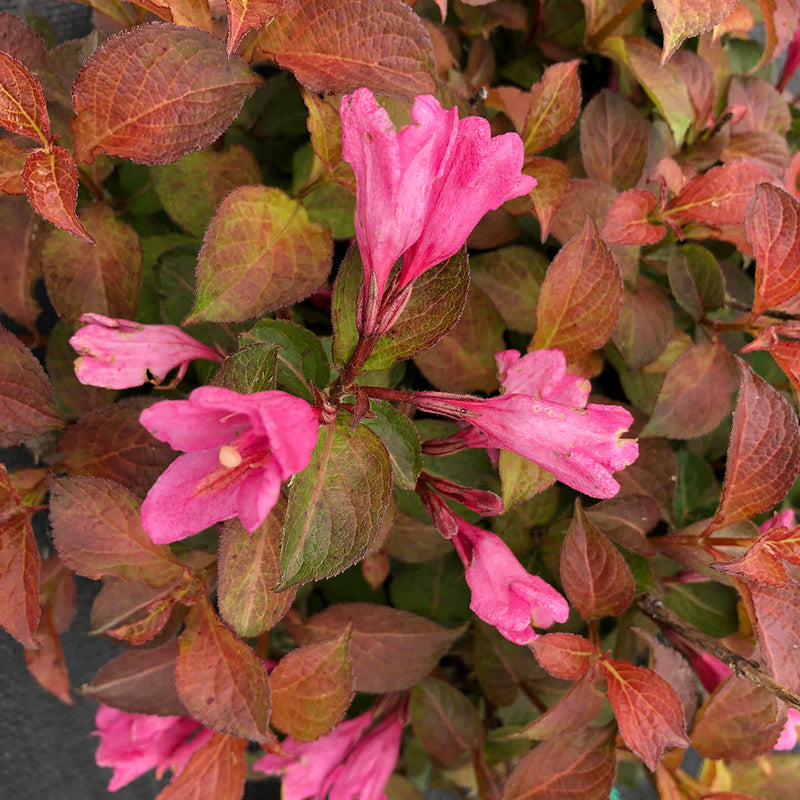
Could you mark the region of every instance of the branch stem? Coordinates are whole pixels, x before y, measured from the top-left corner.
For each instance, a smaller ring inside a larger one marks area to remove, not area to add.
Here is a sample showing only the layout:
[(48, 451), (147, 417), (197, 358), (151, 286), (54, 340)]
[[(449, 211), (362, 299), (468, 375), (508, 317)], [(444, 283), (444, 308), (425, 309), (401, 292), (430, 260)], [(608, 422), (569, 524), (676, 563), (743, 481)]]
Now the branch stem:
[(800, 711), (800, 696), (780, 685), (756, 662), (745, 658), (726, 647), (714, 638), (704, 633), (688, 623), (677, 614), (666, 607), (661, 600), (649, 593), (643, 593), (637, 601), (643, 612), (655, 620), (675, 630), (691, 644), (715, 657), (727, 665), (737, 677), (748, 679), (765, 689), (779, 699)]

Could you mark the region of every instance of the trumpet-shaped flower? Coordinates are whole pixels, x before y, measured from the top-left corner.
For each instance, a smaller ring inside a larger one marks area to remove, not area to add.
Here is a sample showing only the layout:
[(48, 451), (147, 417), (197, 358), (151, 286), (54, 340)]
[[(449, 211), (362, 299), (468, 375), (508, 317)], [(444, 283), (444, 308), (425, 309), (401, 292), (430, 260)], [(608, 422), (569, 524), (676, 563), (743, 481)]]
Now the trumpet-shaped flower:
[(472, 594), (470, 607), (477, 616), (495, 627), (507, 639), (521, 645), (527, 645), (539, 636), (532, 626), (547, 628), (555, 622), (565, 622), (569, 614), (569, 607), (566, 600), (544, 580), (527, 572), (504, 542), (496, 535), (458, 518), (458, 533), (452, 540), (465, 568), (465, 577)]
[(588, 403), (589, 381), (566, 372), (565, 356), (560, 349), (534, 351), (524, 356), (510, 349), (495, 355), (504, 394), (483, 400), (474, 397), (432, 392), (415, 392), (411, 401), (421, 409), (469, 422), (469, 427), (454, 436), (469, 447), (499, 448), (515, 452), (543, 467), (564, 483), (590, 496), (604, 498), (614, 496), (620, 489), (612, 474), (634, 462), (638, 455), (638, 446), (635, 440), (621, 438), (633, 422), (631, 414), (619, 406)]
[(222, 360), (222, 356), (215, 350), (194, 339), (179, 328), (171, 325), (146, 325), (123, 319), (116, 319), (93, 313), (87, 313), (78, 318), (84, 325), (70, 338), (70, 345), (80, 354), (75, 363), (75, 371), (80, 383), (111, 389), (122, 389), (138, 386), (151, 380), (160, 384), (172, 369), (179, 368), (177, 379), (182, 378), (190, 362), (196, 359)]
[(140, 422), (157, 438), (168, 443), (173, 449), (185, 451), (161, 475), (144, 500), (141, 510), (142, 525), (155, 543), (173, 542), (198, 532), (214, 523), (238, 516), (245, 528), (252, 531), (264, 521), (277, 500), (282, 481), (306, 467), (316, 443), (319, 423), (317, 412), (304, 400), (280, 391), (268, 391), (245, 395), (223, 388), (206, 386), (194, 390), (186, 400), (169, 400), (156, 403), (141, 413)]
[(158, 777), (168, 768), (178, 775), (185, 766), (194, 752), (206, 743), (212, 732), (190, 717), (152, 715), (127, 713), (101, 704), (94, 721), (98, 729), (93, 733), (101, 738), (95, 757), (97, 765), (113, 768), (114, 773), (108, 785), (109, 791), (116, 791), (151, 769), (155, 769)]
[(370, 711), (353, 719), (341, 723), (328, 734), (312, 742), (301, 743), (288, 736), (280, 745), (290, 754), (289, 758), (267, 754), (253, 764), (254, 768), (267, 774), (282, 776), (282, 800), (302, 800), (326, 796), (331, 800), (382, 800), (386, 783), (394, 768), (398, 757), (403, 723), (399, 712), (392, 713), (367, 732), (374, 717)]
[(380, 300), (393, 265), (402, 254), (404, 258), (398, 283), (405, 287), (427, 270), (456, 253), (483, 215), (508, 200), (530, 192), (537, 183), (532, 177), (520, 174), (524, 158), (523, 142), (515, 132), (492, 138), (489, 124), (484, 118), (470, 117), (459, 120), (456, 107), (445, 111), (430, 94), (417, 97), (411, 112), (413, 123), (397, 132), (386, 111), (379, 106), (370, 90), (361, 88), (341, 100), (343, 158), (352, 165), (357, 181), (355, 228), (367, 285)]

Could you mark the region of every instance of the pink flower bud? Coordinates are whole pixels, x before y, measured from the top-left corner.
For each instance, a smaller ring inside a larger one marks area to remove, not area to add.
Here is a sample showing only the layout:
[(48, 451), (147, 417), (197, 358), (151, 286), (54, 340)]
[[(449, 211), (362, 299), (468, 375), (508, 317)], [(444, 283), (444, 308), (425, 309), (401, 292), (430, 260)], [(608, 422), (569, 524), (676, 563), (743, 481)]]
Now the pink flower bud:
[(472, 593), (470, 607), (477, 616), (494, 627), (510, 641), (523, 645), (529, 644), (538, 637), (532, 626), (547, 628), (555, 622), (565, 622), (569, 614), (568, 602), (551, 586), (540, 577), (530, 575), (500, 538), (459, 518), (459, 533), (453, 541), (465, 567), (465, 576)]
[(70, 343), (79, 355), (75, 362), (75, 371), (80, 383), (111, 389), (121, 389), (135, 387), (152, 380), (161, 383), (172, 369), (179, 368), (178, 379), (182, 378), (190, 362), (195, 359), (224, 360), (220, 354), (172, 325), (146, 325), (122, 319), (115, 319), (88, 312), (78, 319), (86, 324), (71, 337)]

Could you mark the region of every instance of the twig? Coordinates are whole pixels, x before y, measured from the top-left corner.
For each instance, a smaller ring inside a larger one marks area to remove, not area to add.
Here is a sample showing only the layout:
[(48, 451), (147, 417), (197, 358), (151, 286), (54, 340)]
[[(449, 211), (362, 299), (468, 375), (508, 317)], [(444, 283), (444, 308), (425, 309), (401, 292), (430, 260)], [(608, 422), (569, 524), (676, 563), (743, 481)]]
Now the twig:
[(747, 659), (731, 650), (712, 637), (699, 630), (685, 621), (677, 614), (666, 607), (661, 600), (649, 593), (643, 593), (638, 600), (638, 605), (648, 616), (672, 628), (691, 643), (723, 662), (739, 677), (749, 679), (792, 707), (800, 710), (800, 697), (776, 682), (758, 663)]

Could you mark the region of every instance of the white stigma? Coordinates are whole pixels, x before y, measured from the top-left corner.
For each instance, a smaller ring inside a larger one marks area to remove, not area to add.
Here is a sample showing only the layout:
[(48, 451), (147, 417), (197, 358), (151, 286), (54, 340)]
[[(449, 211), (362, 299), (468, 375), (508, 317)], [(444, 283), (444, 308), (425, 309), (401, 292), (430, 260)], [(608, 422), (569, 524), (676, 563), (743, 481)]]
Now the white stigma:
[(229, 445), (223, 445), (219, 451), (219, 461), (222, 466), (228, 468), (234, 468), (238, 466), (242, 463), (242, 456), (235, 448)]

